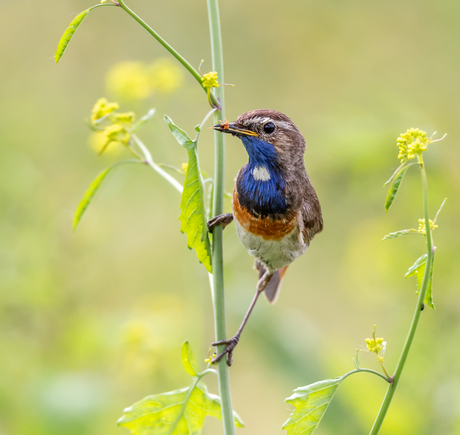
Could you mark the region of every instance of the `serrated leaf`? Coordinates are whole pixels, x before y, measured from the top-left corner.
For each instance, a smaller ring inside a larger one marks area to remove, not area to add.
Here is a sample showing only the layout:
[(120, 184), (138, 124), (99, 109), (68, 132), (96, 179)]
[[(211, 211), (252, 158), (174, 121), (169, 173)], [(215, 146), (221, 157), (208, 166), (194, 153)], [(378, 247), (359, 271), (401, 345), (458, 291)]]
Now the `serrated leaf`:
[(382, 240), (388, 240), (396, 238), (409, 234), (414, 234), (412, 233), (421, 234), (417, 230), (413, 229), (404, 229), (406, 230), (401, 230), (396, 232), (390, 233), (387, 236), (386, 234)]
[(182, 362), (184, 367), (188, 374), (192, 376), (198, 376), (198, 372), (196, 367), (196, 363), (193, 354), (191, 346), (188, 341), (187, 341), (183, 343), (181, 350)]
[(173, 135), (179, 143), (181, 145), (187, 149), (188, 150), (194, 148), (196, 148), (196, 142), (191, 139), (186, 132), (179, 127), (175, 125), (171, 119), (166, 115), (165, 114), (164, 119), (165, 121), (168, 125)]
[(116, 167), (122, 164), (129, 163), (141, 163), (140, 161), (134, 160), (128, 160), (119, 162), (108, 168), (99, 174), (94, 180), (86, 191), (75, 212), (73, 220), (73, 230), (76, 230), (77, 227), (82, 218), (82, 217), (102, 183), (108, 174)]
[[(212, 416), (222, 420), (221, 402), (219, 397), (209, 393), (204, 384), (198, 384), (190, 387), (161, 394), (149, 396), (124, 410), (124, 415), (118, 420), (118, 425), (127, 427), (133, 435), (197, 435), (201, 434), (205, 416)], [(244, 427), (243, 422), (234, 411), (235, 426)]]
[(204, 196), (205, 194), (199, 163), (197, 151), (197, 142), (190, 139), (186, 132), (175, 125), (169, 117), (165, 116), (165, 120), (177, 141), (188, 150), (188, 162), (180, 206), (181, 212), (179, 219), (181, 223), (181, 231), (187, 235), (189, 249), (195, 249), (198, 259), (206, 268), (210, 272), (212, 272), (211, 259), (211, 248), (206, 223), (206, 213)]
[(54, 57), (57, 64), (64, 53), (71, 39), (78, 28), (82, 22), (86, 17), (91, 10), (88, 9), (78, 14), (70, 24), (62, 36), (58, 44), (56, 52)]
[(388, 191), (385, 203), (385, 211), (387, 212), (392, 204), (399, 188), (402, 180), (406, 172), (410, 165), (401, 168), (397, 174), (395, 175)]
[(150, 120), (152, 119), (155, 114), (155, 109), (151, 108), (153, 109), (151, 109), (135, 123), (131, 130), (131, 133), (134, 133), (136, 131), (146, 123)]
[[(426, 265), (427, 258), (427, 254), (425, 254), (417, 259), (415, 263), (411, 266), (406, 274), (405, 273), (405, 278), (415, 276), (417, 280), (417, 294), (419, 294), (422, 286)], [(433, 255), (431, 268), (428, 280), (427, 287), (424, 299), (424, 303), (428, 305), (431, 308), (435, 308), (432, 298), (432, 282), (434, 262), (434, 252)]]
[(310, 435), (317, 428), (339, 385), (343, 379), (343, 377), (320, 381), (294, 390), (294, 394), (284, 401), (293, 404), (296, 408), (289, 418), (284, 424), (282, 429), (287, 430), (287, 435)]

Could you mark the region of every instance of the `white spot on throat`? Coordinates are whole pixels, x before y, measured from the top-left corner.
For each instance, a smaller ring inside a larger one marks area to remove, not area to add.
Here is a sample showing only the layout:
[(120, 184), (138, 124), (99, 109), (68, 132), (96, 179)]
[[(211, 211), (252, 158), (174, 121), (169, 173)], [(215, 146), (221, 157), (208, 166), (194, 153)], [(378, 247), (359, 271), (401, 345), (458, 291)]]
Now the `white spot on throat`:
[(270, 173), (266, 167), (264, 166), (257, 166), (253, 169), (252, 174), (255, 180), (262, 181), (266, 181), (270, 180)]

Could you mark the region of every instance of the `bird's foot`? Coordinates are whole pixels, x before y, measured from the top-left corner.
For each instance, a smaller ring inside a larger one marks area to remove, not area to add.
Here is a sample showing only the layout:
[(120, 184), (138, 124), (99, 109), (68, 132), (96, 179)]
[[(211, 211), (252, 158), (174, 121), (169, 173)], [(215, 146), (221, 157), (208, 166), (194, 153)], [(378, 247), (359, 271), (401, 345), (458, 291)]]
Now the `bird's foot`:
[(214, 364), (218, 362), (227, 354), (227, 362), (228, 366), (231, 366), (233, 361), (233, 352), (239, 341), (240, 334), (236, 334), (235, 336), (227, 340), (222, 340), (217, 342), (213, 342), (211, 346), (227, 345), (226, 349), (218, 355), (211, 360), (211, 364)]
[(227, 214), (222, 214), (215, 217), (211, 219), (207, 222), (208, 232), (212, 233), (214, 228), (218, 225), (222, 224), (223, 228), (223, 229), (229, 224), (233, 221), (233, 216), (232, 212)]

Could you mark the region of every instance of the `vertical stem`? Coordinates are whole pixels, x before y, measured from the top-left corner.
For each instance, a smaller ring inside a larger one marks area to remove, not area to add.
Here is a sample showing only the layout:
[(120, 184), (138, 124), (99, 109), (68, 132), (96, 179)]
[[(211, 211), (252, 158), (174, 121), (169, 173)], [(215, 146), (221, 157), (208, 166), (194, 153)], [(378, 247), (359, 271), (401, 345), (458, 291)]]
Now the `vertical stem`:
[(396, 388), (401, 376), (418, 324), (426, 292), (433, 259), (433, 251), (431, 229), (429, 224), (428, 201), (428, 190), (426, 172), (423, 160), (420, 164), (423, 189), (423, 199), (425, 222), (427, 246), (427, 258), (423, 280), (418, 299), (415, 311), (409, 331), (393, 377), (393, 383), (389, 386), (376, 419), (369, 435), (377, 435), (379, 432), (394, 394)]
[[(215, 325), (215, 341), (226, 340), (224, 284), (223, 267), (223, 240), (222, 236), (223, 228), (219, 225), (213, 230), (213, 284), (212, 288)], [(211, 42), (213, 70), (217, 72), (220, 83), (224, 83), (223, 56), (218, 0), (207, 0)], [(215, 165), (213, 207), (213, 216), (223, 214), (225, 161), (225, 135), (216, 131), (214, 135), (215, 145)], [(224, 431), (225, 435), (235, 435), (235, 430), (230, 388), (229, 369), (224, 357), (217, 365), (219, 390), (222, 403), (222, 412)], [(217, 97), (220, 101), (221, 109), (214, 112), (214, 124), (218, 123), (219, 119), (224, 119), (224, 89), (222, 86), (215, 89)], [(218, 353), (224, 350), (225, 345), (218, 347)]]

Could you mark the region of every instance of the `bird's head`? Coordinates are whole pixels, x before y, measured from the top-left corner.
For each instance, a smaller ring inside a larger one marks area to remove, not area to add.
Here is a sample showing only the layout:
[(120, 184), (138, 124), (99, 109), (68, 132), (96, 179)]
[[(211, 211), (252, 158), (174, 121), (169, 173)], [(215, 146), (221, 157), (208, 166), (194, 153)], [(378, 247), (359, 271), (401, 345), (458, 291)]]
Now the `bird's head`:
[(231, 134), (241, 139), (249, 156), (250, 164), (257, 166), (274, 166), (284, 171), (288, 171), (294, 169), (299, 165), (303, 166), (303, 156), (305, 149), (305, 141), (302, 135), (290, 118), (281, 112), (273, 110), (262, 109), (248, 112), (241, 115), (233, 123), (222, 123), (214, 126), (214, 129), (221, 132)]

